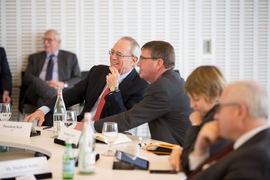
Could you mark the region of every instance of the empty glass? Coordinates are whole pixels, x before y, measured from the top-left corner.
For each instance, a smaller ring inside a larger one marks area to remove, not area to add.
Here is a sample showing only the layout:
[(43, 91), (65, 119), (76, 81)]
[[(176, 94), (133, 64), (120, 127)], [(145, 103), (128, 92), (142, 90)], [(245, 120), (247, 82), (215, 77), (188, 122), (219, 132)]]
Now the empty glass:
[(11, 115), (11, 107), (10, 103), (0, 103), (0, 120), (3, 121), (8, 121), (10, 119)]
[(115, 153), (113, 149), (112, 151), (112, 145), (115, 141), (117, 139), (118, 133), (118, 127), (117, 123), (113, 122), (106, 122), (103, 124), (103, 128), (102, 131), (103, 137), (105, 141), (108, 145), (109, 146), (107, 151), (102, 154), (102, 155), (109, 156), (114, 156)]
[(68, 110), (66, 115), (66, 119), (64, 120), (64, 124), (66, 127), (74, 129), (77, 123), (77, 115), (76, 111)]

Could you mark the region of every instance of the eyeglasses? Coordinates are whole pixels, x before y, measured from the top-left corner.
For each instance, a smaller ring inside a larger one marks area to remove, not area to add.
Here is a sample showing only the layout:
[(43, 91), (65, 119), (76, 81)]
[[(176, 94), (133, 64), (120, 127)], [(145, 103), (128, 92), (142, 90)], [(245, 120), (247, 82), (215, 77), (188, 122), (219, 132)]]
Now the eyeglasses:
[(147, 57), (140, 56), (139, 60), (141, 61), (142, 60), (151, 59), (155, 60), (159, 58)]
[(46, 38), (42, 37), (42, 40), (43, 42), (48, 41), (50, 43), (55, 40), (57, 39)]
[(108, 50), (109, 55), (110, 55), (117, 54), (115, 55), (119, 58), (124, 57), (133, 57), (133, 55), (123, 55), (122, 53), (113, 51), (114, 50), (110, 50), (109, 52)]
[(220, 112), (220, 111), (223, 107), (230, 106), (238, 106), (238, 103), (232, 103), (234, 102), (230, 103), (218, 104), (215, 106), (215, 108), (216, 112)]

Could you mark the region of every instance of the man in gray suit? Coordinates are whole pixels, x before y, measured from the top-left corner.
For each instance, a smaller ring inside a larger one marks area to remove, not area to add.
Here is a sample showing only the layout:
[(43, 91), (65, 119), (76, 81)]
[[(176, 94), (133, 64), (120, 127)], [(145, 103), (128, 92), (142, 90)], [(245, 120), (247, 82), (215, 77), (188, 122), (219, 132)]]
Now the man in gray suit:
[(137, 65), (140, 67), (139, 76), (150, 83), (144, 95), (144, 98), (141, 102), (134, 106), (129, 110), (116, 115), (100, 119), (94, 122), (94, 127), (96, 131), (101, 132), (102, 128), (104, 122), (117, 122), (119, 130), (122, 132), (133, 128), (145, 123), (148, 123), (150, 130), (151, 138), (175, 144), (183, 145), (185, 132), (190, 125), (189, 116), (192, 111), (189, 104), (189, 98), (185, 93), (183, 88), (184, 86), (184, 80), (180, 77), (179, 73), (174, 72), (175, 60), (175, 54), (174, 49), (169, 43), (162, 41), (152, 41), (143, 45), (139, 61)]
[[(59, 33), (55, 30), (51, 29), (46, 31), (43, 38), (44, 51), (34, 54), (30, 55), (28, 61), (28, 65), (23, 78), (22, 83), (23, 86), (27, 87), (23, 101), (20, 103), (21, 105), (25, 102), (35, 105), (39, 107), (45, 102), (57, 94), (57, 90), (72, 87), (81, 80), (80, 70), (77, 59), (76, 55), (73, 53), (65, 51), (59, 49), (61, 42)], [(51, 63), (51, 72), (48, 71), (50, 65)]]
[[(250, 81), (241, 81), (230, 84), (222, 93), (216, 113), (214, 117), (216, 121), (212, 121), (205, 124), (198, 135), (195, 143), (193, 152), (189, 154), (190, 162), (190, 169), (195, 171), (188, 175), (188, 179), (197, 180), (201, 180), (242, 179), (250, 179), (263, 180), (270, 179), (270, 128), (268, 123), (269, 111), (269, 104), (267, 92), (263, 86), (256, 82), (248, 80)], [(234, 142), (230, 152), (229, 150), (221, 156), (221, 152), (207, 159), (209, 156), (209, 147), (221, 140), (222, 139), (228, 139)], [(219, 160), (217, 158), (219, 154)]]

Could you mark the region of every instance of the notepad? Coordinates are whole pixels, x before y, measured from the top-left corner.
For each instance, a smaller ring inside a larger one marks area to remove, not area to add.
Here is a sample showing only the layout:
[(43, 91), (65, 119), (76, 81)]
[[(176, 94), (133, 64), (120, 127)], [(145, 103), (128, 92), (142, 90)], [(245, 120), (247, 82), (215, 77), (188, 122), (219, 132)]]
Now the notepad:
[[(132, 141), (129, 137), (122, 133), (118, 133), (118, 135), (116, 141), (112, 144), (117, 144), (130, 142)], [(94, 135), (96, 140), (100, 141), (105, 143), (105, 141), (103, 137), (102, 133), (95, 133)]]

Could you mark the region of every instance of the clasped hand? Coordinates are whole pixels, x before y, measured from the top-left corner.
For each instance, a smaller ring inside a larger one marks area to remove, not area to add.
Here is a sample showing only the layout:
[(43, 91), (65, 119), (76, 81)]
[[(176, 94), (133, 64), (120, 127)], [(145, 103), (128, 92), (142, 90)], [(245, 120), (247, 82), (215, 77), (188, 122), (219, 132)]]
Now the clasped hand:
[(113, 87), (118, 87), (118, 86), (120, 75), (117, 69), (116, 68), (111, 66), (110, 68), (109, 66), (109, 68), (111, 72), (112, 73), (109, 73), (106, 77), (106, 82), (108, 86), (108, 88)]
[(199, 133), (194, 146), (194, 151), (193, 149), (192, 155), (196, 156), (200, 156), (207, 153), (211, 145), (215, 144), (221, 137), (220, 136), (219, 128), (218, 123), (217, 121), (213, 121), (206, 123), (202, 128)]

